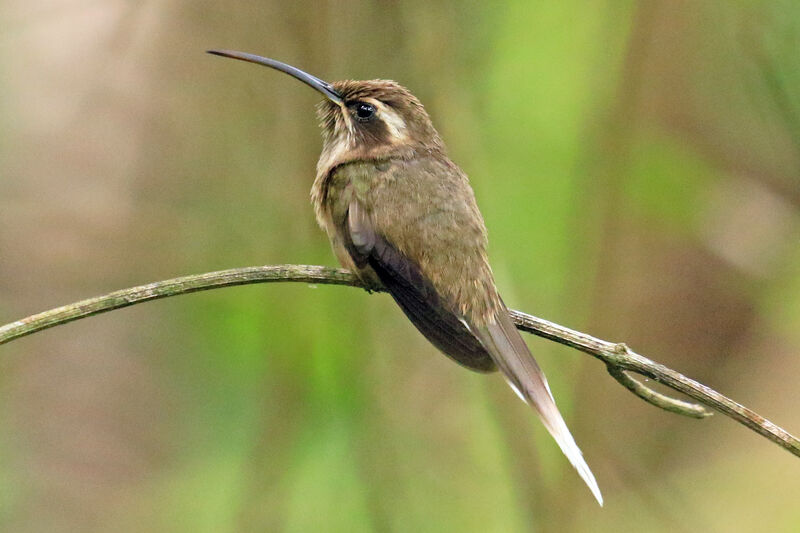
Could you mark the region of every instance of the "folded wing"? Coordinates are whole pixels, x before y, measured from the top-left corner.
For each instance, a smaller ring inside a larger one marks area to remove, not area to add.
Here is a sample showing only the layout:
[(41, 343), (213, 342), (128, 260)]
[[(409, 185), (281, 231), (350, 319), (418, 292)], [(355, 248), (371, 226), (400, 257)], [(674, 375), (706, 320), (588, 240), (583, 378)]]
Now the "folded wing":
[(417, 266), (401, 254), (375, 230), (368, 217), (356, 201), (350, 203), (345, 231), (345, 244), (358, 268), (370, 266), (409, 319), (426, 338), (440, 350), (457, 362), (475, 371), (488, 372), (496, 369), (493, 360), (481, 344), (460, 319), (444, 307), (436, 291)]

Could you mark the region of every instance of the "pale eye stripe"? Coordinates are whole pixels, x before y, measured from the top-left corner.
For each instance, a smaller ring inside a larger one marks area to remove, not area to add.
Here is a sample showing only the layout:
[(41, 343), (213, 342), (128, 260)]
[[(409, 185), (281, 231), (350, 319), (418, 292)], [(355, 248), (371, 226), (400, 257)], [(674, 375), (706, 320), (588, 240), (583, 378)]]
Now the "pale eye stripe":
[(372, 99), (368, 99), (378, 110), (378, 117), (386, 126), (392, 138), (399, 140), (403, 140), (407, 139), (407, 127), (401, 116), (393, 109), (378, 100)]

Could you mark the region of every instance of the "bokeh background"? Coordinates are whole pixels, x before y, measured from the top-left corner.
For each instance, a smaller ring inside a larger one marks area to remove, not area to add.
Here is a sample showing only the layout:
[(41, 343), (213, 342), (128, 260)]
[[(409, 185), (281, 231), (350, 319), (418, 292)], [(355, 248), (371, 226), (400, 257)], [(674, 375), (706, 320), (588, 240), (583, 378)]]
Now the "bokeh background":
[[(347, 2), (73, 1), (5, 0), (0, 12), (0, 323), (107, 291), (175, 276), (246, 265), (290, 263), (335, 264), (326, 239), (316, 225), (307, 199), (320, 144), (311, 90), (274, 71), (205, 55), (207, 48), (226, 47), (276, 57), (326, 79), (391, 77), (408, 86), (426, 105), (455, 159), (469, 174), (490, 232), (491, 256), (500, 289), (511, 306), (631, 347), (724, 392), (797, 434), (800, 428), (800, 8), (794, 0), (775, 1)], [(701, 422), (662, 412), (624, 391), (592, 358), (537, 338), (528, 339), (607, 498), (601, 510), (529, 410), (511, 394), (502, 379), (469, 373), (439, 354), (412, 328), (388, 297), (348, 288), (282, 284), (231, 288), (136, 306), (37, 334), (0, 347), (0, 529), (10, 532), (471, 531), (797, 531), (800, 526), (800, 460), (721, 415)]]

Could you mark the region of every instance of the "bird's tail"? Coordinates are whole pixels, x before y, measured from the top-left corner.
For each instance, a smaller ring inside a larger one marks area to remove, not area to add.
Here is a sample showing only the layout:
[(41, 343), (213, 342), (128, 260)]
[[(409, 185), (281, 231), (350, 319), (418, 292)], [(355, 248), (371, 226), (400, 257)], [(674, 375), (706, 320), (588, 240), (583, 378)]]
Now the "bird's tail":
[(506, 309), (502, 309), (497, 314), (495, 322), (480, 328), (472, 328), (512, 388), (523, 401), (535, 408), (545, 426), (566, 456), (590, 489), (600, 505), (603, 506), (603, 499), (595, 478), (570, 432), (557, 407), (545, 377), (513, 323)]

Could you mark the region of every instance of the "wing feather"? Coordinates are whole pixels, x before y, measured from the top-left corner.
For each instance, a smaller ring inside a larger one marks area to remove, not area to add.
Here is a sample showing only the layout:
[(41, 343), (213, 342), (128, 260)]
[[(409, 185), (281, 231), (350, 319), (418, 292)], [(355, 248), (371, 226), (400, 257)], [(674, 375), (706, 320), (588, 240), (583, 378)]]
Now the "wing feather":
[(470, 332), (461, 319), (443, 306), (438, 293), (416, 265), (402, 254), (376, 231), (369, 218), (355, 200), (350, 204), (345, 231), (345, 244), (356, 265), (360, 268), (368, 266), (372, 269), (409, 319), (434, 346), (463, 366), (479, 372), (489, 372), (496, 369), (493, 360), (476, 337)]

